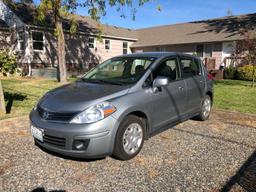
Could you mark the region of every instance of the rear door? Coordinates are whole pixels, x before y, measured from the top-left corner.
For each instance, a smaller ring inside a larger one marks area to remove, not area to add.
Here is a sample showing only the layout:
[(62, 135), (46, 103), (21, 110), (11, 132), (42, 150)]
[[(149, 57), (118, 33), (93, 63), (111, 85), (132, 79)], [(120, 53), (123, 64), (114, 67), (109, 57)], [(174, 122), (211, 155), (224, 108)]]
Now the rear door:
[(163, 60), (159, 64), (153, 71), (153, 80), (159, 76), (163, 76), (168, 77), (169, 83), (167, 86), (163, 87), (157, 92), (152, 92), (152, 122), (154, 129), (153, 131), (157, 130), (160, 127), (166, 124), (176, 121), (181, 118), (184, 114), (184, 110), (187, 103), (187, 94), (185, 86), (185, 81), (181, 79), (180, 70), (178, 63), (178, 57), (171, 57)]
[(202, 70), (201, 63), (198, 59), (192, 57), (180, 56), (181, 74), (182, 79), (185, 81), (187, 89), (188, 95), (187, 111), (190, 112), (195, 112), (199, 111), (201, 104), (202, 99), (204, 95), (206, 85), (205, 84), (205, 79), (204, 74)]

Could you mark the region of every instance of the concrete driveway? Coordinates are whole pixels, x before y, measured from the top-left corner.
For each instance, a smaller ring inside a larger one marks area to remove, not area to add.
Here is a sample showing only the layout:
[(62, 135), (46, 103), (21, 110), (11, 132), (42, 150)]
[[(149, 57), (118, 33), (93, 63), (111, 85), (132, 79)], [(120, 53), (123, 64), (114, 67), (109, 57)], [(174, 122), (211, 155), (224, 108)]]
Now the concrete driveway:
[(33, 144), (34, 143), (29, 131), (29, 124), (26, 117), (9, 120), (0, 121), (0, 191), (44, 191), (145, 191), (247, 191), (256, 191), (256, 116), (251, 116), (243, 114), (223, 111), (214, 111), (210, 119), (206, 122), (188, 121), (166, 131), (146, 141), (140, 154), (135, 158), (126, 162), (119, 161), (108, 157), (104, 159), (91, 161), (70, 159), (46, 153)]

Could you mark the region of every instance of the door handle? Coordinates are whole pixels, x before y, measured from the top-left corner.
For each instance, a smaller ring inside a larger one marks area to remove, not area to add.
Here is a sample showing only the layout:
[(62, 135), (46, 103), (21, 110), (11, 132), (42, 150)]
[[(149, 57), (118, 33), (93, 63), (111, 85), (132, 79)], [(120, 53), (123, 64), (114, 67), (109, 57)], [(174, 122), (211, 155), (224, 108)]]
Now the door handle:
[(177, 87), (180, 89), (178, 90), (183, 90), (185, 88), (182, 86)]

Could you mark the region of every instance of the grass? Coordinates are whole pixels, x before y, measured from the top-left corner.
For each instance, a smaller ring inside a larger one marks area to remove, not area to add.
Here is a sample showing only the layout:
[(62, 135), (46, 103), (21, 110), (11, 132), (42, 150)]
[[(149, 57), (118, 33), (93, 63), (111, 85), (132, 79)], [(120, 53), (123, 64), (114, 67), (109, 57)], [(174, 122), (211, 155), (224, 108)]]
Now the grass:
[(47, 91), (60, 85), (57, 81), (51, 80), (37, 79), (9, 78), (1, 79), (4, 92), (6, 105), (7, 114), (5, 115), (1, 115), (0, 118), (1, 119), (20, 116), (25, 115), (27, 115), (42, 95), (47, 92)]
[[(53, 80), (37, 79), (15, 78), (5, 78), (1, 80), (3, 86), (7, 111), (8, 113), (5, 115), (0, 116), (0, 119), (4, 119), (12, 117), (16, 117), (24, 115), (27, 115), (42, 95), (49, 90), (61, 85), (57, 81)], [(256, 88), (251, 88), (251, 83), (244, 81), (225, 80), (223, 81), (216, 81), (215, 84), (214, 107), (217, 108), (230, 110), (237, 111), (245, 113), (249, 113), (256, 114)]]
[(247, 81), (229, 80), (224, 80), (222, 81), (215, 81), (214, 106), (217, 108), (224, 109), (241, 112), (246, 113), (256, 114), (256, 88), (252, 88), (252, 83)]

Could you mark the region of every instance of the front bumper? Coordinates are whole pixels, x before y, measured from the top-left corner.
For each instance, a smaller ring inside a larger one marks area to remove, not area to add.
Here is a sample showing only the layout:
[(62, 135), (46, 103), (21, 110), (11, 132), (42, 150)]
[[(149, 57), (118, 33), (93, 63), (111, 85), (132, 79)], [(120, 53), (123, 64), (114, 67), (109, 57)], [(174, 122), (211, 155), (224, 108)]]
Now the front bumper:
[[(66, 156), (82, 158), (96, 158), (111, 155), (113, 150), (116, 132), (119, 125), (118, 121), (114, 117), (110, 116), (102, 120), (95, 123), (89, 124), (73, 124), (57, 122), (52, 122), (42, 119), (36, 111), (32, 111), (30, 114), (30, 121), (32, 125), (42, 130), (44, 134), (44, 138), (43, 143), (35, 138), (35, 142), (41, 147), (53, 152), (61, 154)], [(84, 141), (86, 146), (81, 150), (75, 149), (74, 144), (75, 141)]]

